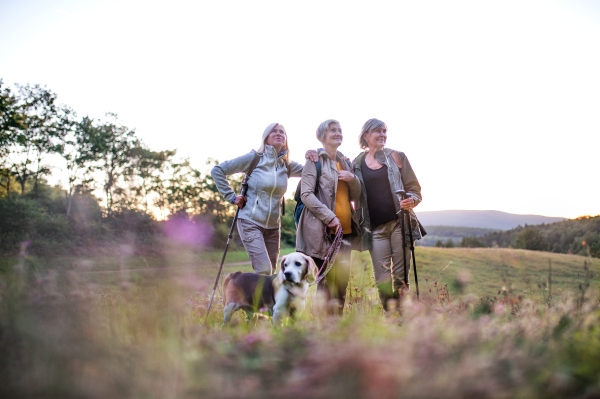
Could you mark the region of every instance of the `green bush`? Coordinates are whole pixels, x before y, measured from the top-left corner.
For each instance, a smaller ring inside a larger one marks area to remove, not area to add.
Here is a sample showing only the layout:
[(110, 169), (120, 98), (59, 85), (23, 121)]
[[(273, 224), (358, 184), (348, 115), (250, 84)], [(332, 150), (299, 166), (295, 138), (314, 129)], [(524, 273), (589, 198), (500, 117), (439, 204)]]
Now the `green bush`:
[(540, 231), (536, 229), (532, 228), (526, 228), (518, 234), (516, 240), (515, 244), (516, 248), (534, 250), (544, 251), (548, 249), (548, 243)]
[(463, 237), (460, 244), (460, 247), (472, 248), (476, 248), (485, 247), (484, 243), (475, 236), (470, 236), (472, 237)]

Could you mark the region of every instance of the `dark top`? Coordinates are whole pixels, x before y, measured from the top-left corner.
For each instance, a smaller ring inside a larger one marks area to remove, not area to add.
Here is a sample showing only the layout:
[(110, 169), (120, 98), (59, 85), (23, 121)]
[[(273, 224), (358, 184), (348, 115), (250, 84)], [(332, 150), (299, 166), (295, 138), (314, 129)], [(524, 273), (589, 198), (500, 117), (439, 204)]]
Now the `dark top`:
[(380, 169), (374, 170), (370, 169), (366, 163), (366, 157), (362, 157), (361, 170), (363, 177), (366, 190), (367, 199), (371, 228), (373, 230), (381, 225), (397, 219), (394, 202), (394, 196), (391, 191), (388, 175), (388, 168), (384, 164)]

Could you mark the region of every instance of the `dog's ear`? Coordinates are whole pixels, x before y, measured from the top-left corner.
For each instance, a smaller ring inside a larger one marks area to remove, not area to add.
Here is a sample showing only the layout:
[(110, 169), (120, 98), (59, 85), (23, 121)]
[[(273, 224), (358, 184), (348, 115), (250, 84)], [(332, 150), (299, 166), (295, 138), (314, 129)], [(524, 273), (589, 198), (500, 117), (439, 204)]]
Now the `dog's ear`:
[(280, 265), (280, 270), (283, 271), (285, 270), (285, 266), (284, 264), (287, 256), (285, 256), (281, 258)]
[(285, 282), (285, 278), (283, 270), (280, 270), (278, 274), (277, 275), (278, 281), (279, 279), (280, 284), (283, 284)]
[(285, 280), (284, 271), (285, 267), (285, 263), (286, 257), (282, 257), (284, 258), (281, 258), (280, 266), (280, 270), (278, 274), (278, 278), (281, 284), (283, 284)]
[(312, 283), (316, 280), (318, 272), (318, 269), (312, 257), (308, 256), (305, 255), (308, 267), (307, 272), (307, 276), (306, 278), (307, 282)]

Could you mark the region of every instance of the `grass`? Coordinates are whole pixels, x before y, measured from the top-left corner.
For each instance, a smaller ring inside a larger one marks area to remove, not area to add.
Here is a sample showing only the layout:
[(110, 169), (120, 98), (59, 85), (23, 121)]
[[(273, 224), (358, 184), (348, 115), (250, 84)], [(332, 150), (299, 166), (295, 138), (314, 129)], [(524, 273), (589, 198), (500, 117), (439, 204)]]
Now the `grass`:
[[(0, 259), (0, 397), (177, 398), (284, 397), (288, 398), (511, 397), (523, 398), (594, 397), (600, 396), (600, 309), (597, 293), (600, 261), (574, 256), (509, 249), (444, 249), (419, 247), (417, 253), (422, 301), (410, 296), (401, 305), (402, 315), (383, 315), (373, 283), (367, 253), (354, 253), (353, 274), (344, 317), (325, 317), (321, 300), (312, 293), (307, 309), (297, 321), (277, 330), (261, 319), (247, 324), (239, 314), (230, 327), (221, 327), (222, 305), (219, 300), (205, 325), (207, 301), (222, 253), (182, 253), (161, 257), (139, 257), (127, 251), (110, 257), (37, 259), (29, 257)], [(167, 267), (163, 270), (106, 273), (87, 272)], [(226, 262), (244, 262), (244, 252), (231, 252)], [(250, 266), (230, 266), (225, 271), (250, 270)], [(549, 261), (552, 266), (551, 287), (548, 283)]]

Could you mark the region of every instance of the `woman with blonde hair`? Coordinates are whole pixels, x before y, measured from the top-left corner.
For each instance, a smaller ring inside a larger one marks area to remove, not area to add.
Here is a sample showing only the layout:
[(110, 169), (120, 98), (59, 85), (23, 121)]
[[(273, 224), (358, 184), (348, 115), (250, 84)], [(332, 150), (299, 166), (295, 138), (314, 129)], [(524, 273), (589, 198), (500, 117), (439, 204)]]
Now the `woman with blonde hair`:
[[(240, 236), (256, 273), (268, 275), (273, 274), (276, 270), (280, 247), (280, 213), (282, 198), (286, 191), (289, 177), (299, 177), (304, 169), (301, 164), (289, 160), (289, 150), (286, 132), (283, 126), (277, 123), (272, 123), (264, 130), (260, 146), (257, 151), (253, 150), (246, 154), (219, 164), (212, 169), (211, 174), (219, 191), (225, 200), (240, 207), (237, 225)], [(248, 180), (248, 190), (246, 196), (236, 195), (225, 178), (229, 175), (240, 172), (249, 173), (252, 164), (256, 164)]]

